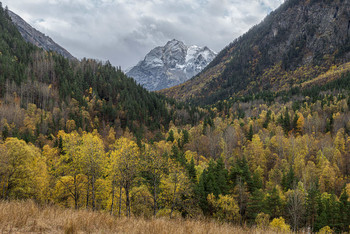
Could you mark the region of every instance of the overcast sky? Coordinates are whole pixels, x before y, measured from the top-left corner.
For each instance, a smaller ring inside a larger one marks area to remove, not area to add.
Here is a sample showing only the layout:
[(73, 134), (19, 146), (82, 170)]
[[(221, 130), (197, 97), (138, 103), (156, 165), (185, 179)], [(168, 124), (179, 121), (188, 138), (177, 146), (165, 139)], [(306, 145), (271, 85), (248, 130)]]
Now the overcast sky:
[(187, 45), (207, 46), (213, 50), (218, 52), (240, 35), (247, 31), (250, 27), (258, 23), (270, 12), (279, 6), (285, 0), (0, 0), (6, 6), (24, 19), (32, 26), (50, 37), (77, 58), (93, 58), (105, 61), (109, 60), (114, 66), (122, 66), (123, 70), (134, 65), (146, 55), (154, 47), (163, 45), (173, 38), (184, 41)]

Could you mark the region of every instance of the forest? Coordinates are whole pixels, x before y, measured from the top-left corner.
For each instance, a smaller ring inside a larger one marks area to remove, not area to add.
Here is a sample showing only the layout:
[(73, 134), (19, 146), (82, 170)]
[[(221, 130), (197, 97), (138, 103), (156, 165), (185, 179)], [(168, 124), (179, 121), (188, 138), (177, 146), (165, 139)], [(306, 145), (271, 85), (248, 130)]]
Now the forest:
[(100, 211), (119, 217), (198, 219), (204, 218), (223, 223), (273, 228), (277, 231), (296, 231), (300, 230), (350, 232), (350, 88), (349, 84), (350, 74), (344, 73), (339, 79), (302, 88), (294, 88), (278, 92), (269, 91), (224, 100), (208, 106), (194, 106), (176, 101), (147, 91), (110, 64), (88, 59), (80, 61), (70, 61), (52, 52), (46, 52), (25, 42), (11, 21), (5, 9), (0, 7), (0, 200), (30, 200), (40, 205), (49, 204), (70, 209)]

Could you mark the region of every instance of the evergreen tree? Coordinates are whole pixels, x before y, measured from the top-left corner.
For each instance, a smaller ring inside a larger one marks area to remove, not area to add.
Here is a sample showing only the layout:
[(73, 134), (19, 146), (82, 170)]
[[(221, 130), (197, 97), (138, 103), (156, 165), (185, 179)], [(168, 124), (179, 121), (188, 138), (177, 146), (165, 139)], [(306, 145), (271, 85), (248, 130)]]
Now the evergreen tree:
[(265, 201), (264, 200), (265, 212), (263, 213), (269, 214), (272, 219), (275, 218), (279, 217), (283, 215), (284, 205), (282, 200), (276, 187), (274, 187), (271, 192), (267, 194)]
[(221, 157), (217, 160), (215, 168), (215, 172), (216, 181), (215, 181), (218, 187), (218, 194), (222, 194), (225, 195), (227, 194), (229, 189), (228, 184), (228, 172), (225, 167), (224, 163)]
[(291, 130), (291, 126), (289, 113), (288, 108), (286, 108), (283, 120), (283, 128), (286, 134)]
[(251, 193), (247, 207), (247, 218), (249, 223), (254, 223), (257, 215), (260, 213), (265, 211), (264, 202), (265, 195), (263, 190), (261, 189), (257, 189)]
[(265, 120), (263, 124), (263, 128), (267, 128), (269, 123), (271, 119), (271, 112), (272, 114), (271, 110), (267, 110), (269, 111), (267, 112)]
[(189, 134), (187, 130), (183, 130), (182, 133), (183, 131), (182, 145), (183, 146), (189, 142)]
[(173, 142), (175, 139), (174, 138), (174, 134), (173, 130), (170, 130), (169, 133), (169, 137), (168, 135), (167, 141)]
[(318, 214), (320, 201), (320, 192), (318, 188), (318, 184), (312, 184), (308, 190), (307, 193), (306, 206), (306, 210), (307, 224), (313, 228), (313, 231), (316, 231), (315, 226), (316, 222), (318, 218)]
[(251, 191), (256, 191), (254, 190), (262, 189), (263, 187), (263, 181), (260, 174), (258, 172), (254, 172), (252, 178), (252, 187)]
[(343, 189), (343, 191), (339, 198), (338, 207), (339, 205), (339, 212), (337, 224), (337, 229), (342, 232), (349, 232), (350, 226), (350, 207), (349, 196), (347, 193), (346, 189)]
[(296, 179), (295, 174), (292, 165), (291, 165), (289, 170), (287, 174), (286, 175), (283, 171), (283, 175), (281, 184), (284, 190), (284, 191), (288, 191), (288, 190), (293, 188), (293, 187), (297, 182), (297, 177)]
[(206, 199), (209, 194), (213, 194), (217, 198), (220, 194), (225, 196), (228, 192), (229, 187), (228, 186), (228, 173), (225, 167), (222, 159), (221, 158), (216, 162), (212, 160), (209, 163), (208, 168), (204, 170), (195, 189), (197, 197), (199, 196), (200, 205), (204, 213), (211, 213), (212, 211)]
[(295, 112), (293, 119), (291, 128), (295, 130), (295, 132), (297, 128), (297, 124), (298, 118), (299, 118), (297, 114)]
[(197, 178), (196, 172), (195, 165), (193, 157), (192, 158), (190, 162), (187, 166), (188, 173), (189, 177), (193, 184), (197, 183), (196, 182), (196, 178)]
[(336, 195), (332, 194), (323, 193), (318, 201), (318, 215), (316, 219), (315, 226), (315, 230), (317, 231), (326, 226), (328, 226), (333, 229), (338, 227), (337, 226), (337, 220), (339, 219), (338, 215), (339, 215), (338, 205), (336, 201)]
[(229, 176), (230, 182), (232, 185), (232, 187), (235, 187), (239, 178), (240, 179), (243, 183), (247, 183), (248, 187), (248, 189), (251, 193), (255, 188), (252, 178), (248, 163), (245, 157), (241, 158), (243, 159), (237, 159), (236, 162), (231, 168)]
[(326, 123), (326, 132), (330, 132), (332, 133), (334, 119), (333, 118), (333, 114), (331, 113), (329, 118)]
[(254, 134), (252, 125), (250, 125), (248, 134), (247, 135), (247, 140), (252, 141), (253, 137)]

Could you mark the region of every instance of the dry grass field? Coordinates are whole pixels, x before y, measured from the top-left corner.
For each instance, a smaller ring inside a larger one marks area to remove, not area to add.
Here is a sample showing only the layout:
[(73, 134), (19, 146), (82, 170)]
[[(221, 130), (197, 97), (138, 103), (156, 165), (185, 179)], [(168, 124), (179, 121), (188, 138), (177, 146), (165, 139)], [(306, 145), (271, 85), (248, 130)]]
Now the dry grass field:
[(84, 210), (77, 211), (53, 206), (40, 207), (31, 201), (18, 201), (6, 202), (2, 201), (0, 204), (0, 232), (3, 233), (142, 233), (151, 234), (174, 233), (178, 234), (187, 233), (218, 233), (222, 234), (243, 233), (271, 233), (271, 230), (246, 229), (238, 226), (211, 221), (155, 219), (129, 218), (117, 218), (106, 213), (100, 212), (95, 212)]

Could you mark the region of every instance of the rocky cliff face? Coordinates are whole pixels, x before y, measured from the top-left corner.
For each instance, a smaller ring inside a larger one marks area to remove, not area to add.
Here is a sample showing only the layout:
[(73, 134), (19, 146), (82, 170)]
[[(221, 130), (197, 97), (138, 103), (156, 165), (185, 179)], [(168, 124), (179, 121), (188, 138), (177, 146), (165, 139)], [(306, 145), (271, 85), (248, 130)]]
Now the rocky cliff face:
[(284, 90), (301, 85), (301, 83), (316, 77), (334, 65), (350, 61), (350, 0), (286, 0), (276, 11), (272, 12), (259, 24), (255, 26), (242, 36), (234, 41), (218, 54), (211, 64), (207, 67), (198, 76), (183, 84), (164, 91), (169, 96), (184, 100), (188, 100), (194, 97), (201, 103), (211, 103), (237, 95), (241, 96), (247, 93), (254, 93), (269, 90), (273, 91)]
[(35, 45), (47, 51), (53, 51), (58, 53), (69, 59), (76, 59), (69, 52), (59, 45), (53, 41), (50, 37), (46, 36), (42, 33), (32, 27), (18, 15), (11, 11), (8, 11), (11, 18), (13, 22), (17, 27), (22, 36), (26, 41)]
[(127, 73), (128, 76), (133, 77), (136, 81), (147, 89), (153, 91), (171, 87), (184, 82), (196, 75), (212, 61), (216, 55), (216, 53), (206, 47), (190, 46), (186, 46), (183, 42), (173, 39), (175, 40), (170, 41), (163, 47), (158, 47), (149, 52), (142, 61), (141, 61)]

